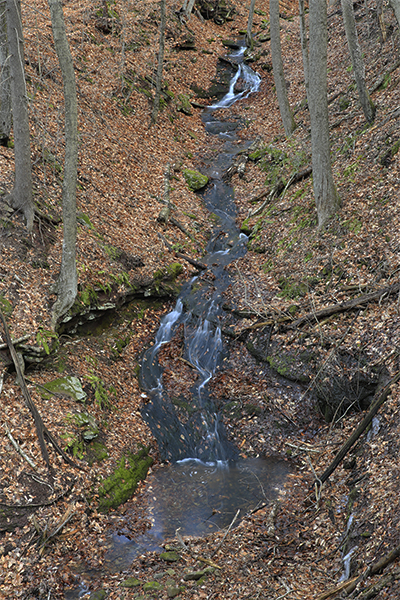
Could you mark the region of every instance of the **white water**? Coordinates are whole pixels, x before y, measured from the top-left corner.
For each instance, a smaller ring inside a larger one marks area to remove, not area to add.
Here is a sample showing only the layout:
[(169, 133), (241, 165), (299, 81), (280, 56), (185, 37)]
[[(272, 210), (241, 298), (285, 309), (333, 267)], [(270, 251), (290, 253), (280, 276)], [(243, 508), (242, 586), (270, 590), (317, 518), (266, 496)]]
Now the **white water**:
[[(230, 107), (234, 103), (240, 99), (249, 97), (248, 96), (252, 93), (258, 92), (261, 81), (261, 77), (243, 62), (238, 63), (238, 69), (231, 81), (228, 93), (217, 103), (210, 106), (210, 108), (214, 109)], [(237, 58), (241, 60), (245, 52), (246, 47), (242, 47), (237, 52), (230, 55), (233, 59)], [(242, 78), (244, 82), (244, 89), (240, 92), (235, 92), (235, 86), (240, 78)]]

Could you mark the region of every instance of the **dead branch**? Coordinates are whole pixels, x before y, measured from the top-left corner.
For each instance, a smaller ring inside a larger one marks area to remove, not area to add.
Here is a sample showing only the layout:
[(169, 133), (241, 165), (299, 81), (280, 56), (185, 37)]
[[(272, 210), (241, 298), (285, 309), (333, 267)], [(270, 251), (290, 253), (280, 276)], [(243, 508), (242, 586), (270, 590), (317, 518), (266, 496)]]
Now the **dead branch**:
[(225, 533), (221, 541), (213, 552), (211, 556), (214, 556), (219, 550), (222, 546), (227, 536), (232, 528), (240, 513), (240, 509), (238, 509), (230, 524)]
[(170, 199), (170, 166), (168, 162), (164, 175), (164, 196), (163, 200), (165, 204), (161, 210), (156, 220), (161, 223), (167, 223), (170, 217), (171, 208)]
[(265, 191), (250, 200), (251, 204), (257, 202), (268, 196), (261, 206), (251, 213), (249, 213), (248, 218), (253, 217), (261, 213), (269, 203), (271, 203), (275, 197), (279, 196), (290, 187), (296, 183), (310, 176), (312, 172), (312, 167), (308, 167), (303, 170), (293, 174), (285, 185), (281, 179), (279, 179), (276, 185), (270, 190)]
[(25, 379), (21, 369), (17, 354), (10, 336), (7, 324), (3, 314), (0, 310), (0, 318), (2, 322), (8, 347), (17, 373), (17, 380), (20, 386), (26, 404), (34, 419), (36, 430), (42, 456), (48, 468), (51, 470), (51, 467), (48, 453), (44, 437), (52, 444), (54, 448), (64, 459), (70, 465), (80, 469), (82, 468), (75, 464), (65, 453), (58, 444), (53, 436), (45, 426), (39, 413), (32, 399), (29, 391), (27, 387)]
[[(25, 335), (13, 341), (14, 346), (16, 346), (26, 341), (32, 337), (32, 334), (25, 334)], [(8, 346), (8, 344), (7, 343), (3, 343), (1, 344), (0, 345), (0, 350), (6, 349)]]
[[(400, 370), (396, 375), (392, 377), (388, 383), (381, 389), (378, 397), (372, 404), (371, 408), (358, 427), (343, 445), (331, 463), (321, 476), (316, 480), (318, 484), (324, 483), (334, 471), (354, 444), (372, 421), (372, 420), (386, 400), (389, 395), (391, 390), (391, 386), (395, 384), (400, 378)], [(400, 553), (400, 546), (399, 548), (399, 555)]]
[(37, 469), (36, 464), (30, 458), (22, 449), (18, 443), (14, 438), (12, 435), (7, 423), (4, 423), (4, 426), (6, 434), (9, 440), (15, 449), (21, 456), (29, 465), (29, 466), (35, 470)]
[(158, 236), (164, 243), (170, 251), (175, 253), (177, 257), (178, 257), (186, 261), (190, 264), (196, 268), (200, 270), (206, 270), (208, 269), (207, 265), (204, 264), (192, 259), (186, 255), (181, 253), (174, 250), (172, 246), (166, 239), (162, 234), (158, 233)]
[[(340, 591), (345, 590), (347, 596), (349, 595), (355, 590), (359, 583), (366, 580), (370, 576), (380, 573), (384, 568), (396, 560), (400, 555), (400, 546), (397, 546), (378, 561), (369, 566), (361, 575), (346, 581), (328, 590), (318, 597), (317, 600), (325, 600), (338, 594)], [(394, 580), (400, 578), (400, 569), (398, 568), (391, 573), (387, 574), (376, 583), (369, 587), (367, 589), (360, 597), (363, 600), (368, 600), (376, 595), (382, 589), (388, 585)]]
[(178, 220), (173, 217), (170, 217), (170, 223), (176, 226), (177, 227), (187, 236), (193, 241), (195, 241), (194, 237), (193, 236)]
[(354, 309), (369, 303), (370, 302), (382, 299), (384, 296), (396, 294), (400, 291), (400, 282), (391, 286), (386, 287), (346, 302), (335, 304), (319, 310), (308, 313), (287, 326), (288, 328), (293, 329), (297, 328), (303, 325), (304, 323), (318, 321), (318, 319), (327, 317), (336, 314)]
[(400, 67), (400, 60), (398, 60), (382, 75), (381, 75), (372, 87), (370, 91), (370, 95), (371, 94), (378, 90), (385, 82), (385, 81), (390, 74), (398, 68)]
[(40, 538), (38, 542), (39, 550), (39, 554), (43, 554), (45, 546), (52, 540), (71, 519), (75, 515), (74, 506), (70, 505), (55, 528), (49, 533), (47, 533), (47, 525)]

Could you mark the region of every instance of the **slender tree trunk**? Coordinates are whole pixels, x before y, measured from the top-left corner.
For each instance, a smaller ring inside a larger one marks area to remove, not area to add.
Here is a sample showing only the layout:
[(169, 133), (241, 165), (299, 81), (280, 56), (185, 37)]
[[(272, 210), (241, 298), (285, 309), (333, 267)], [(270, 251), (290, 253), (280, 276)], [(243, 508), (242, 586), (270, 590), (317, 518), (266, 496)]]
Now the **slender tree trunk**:
[(286, 83), (284, 75), (281, 50), (280, 31), (279, 4), (279, 0), (270, 0), (270, 22), (271, 44), (271, 54), (273, 69), (274, 81), (282, 120), (286, 136), (289, 137), (293, 132), (296, 126), (288, 100)]
[(397, 22), (400, 28), (400, 0), (389, 0), (389, 3), (394, 12)]
[(299, 0), (300, 33), (303, 64), (304, 76), (304, 80), (306, 91), (307, 100), (308, 100), (309, 88), (309, 53), (308, 49), (307, 28), (306, 24), (305, 15), (304, 0)]
[(160, 5), (160, 38), (159, 45), (158, 62), (156, 80), (156, 88), (151, 119), (151, 124), (156, 123), (159, 110), (160, 101), (162, 84), (163, 67), (165, 40), (166, 14), (166, 0), (161, 0)]
[(255, 3), (256, 0), (251, 0), (249, 10), (249, 14), (247, 26), (246, 39), (246, 46), (252, 50), (254, 46), (254, 44), (252, 35), (253, 19), (254, 15)]
[(7, 37), (6, 12), (6, 7), (5, 0), (1, 0), (0, 3), (0, 145), (7, 146), (10, 136), (12, 120), (11, 115), (11, 100), (10, 79), (9, 58), (8, 54)]
[(185, 17), (189, 19), (194, 7), (195, 1), (196, 0), (186, 0), (184, 4), (183, 10)]
[(57, 300), (53, 307), (52, 322), (54, 328), (57, 321), (74, 303), (77, 293), (76, 244), (76, 194), (78, 147), (77, 124), (77, 101), (75, 76), (72, 58), (66, 34), (63, 11), (60, 0), (49, 0), (54, 42), (62, 74), (64, 91), (65, 115), (65, 159), (62, 189), (63, 219), (63, 243), (61, 268), (57, 285)]
[(327, 15), (326, 0), (309, 0), (309, 25), (310, 45), (309, 66), (311, 75), (309, 85), (309, 105), (311, 125), (312, 162), (313, 176), (313, 185), (318, 217), (318, 224), (321, 228), (326, 222), (339, 208), (340, 202), (333, 179), (330, 156), (330, 147), (327, 94)]
[(26, 220), (28, 232), (33, 229), (34, 209), (32, 193), (31, 158), (29, 123), (26, 87), (24, 69), (24, 53), (20, 4), (19, 0), (6, 0), (6, 14), (11, 84), (11, 101), (13, 120), (15, 164), (15, 178), (14, 187), (10, 195), (11, 204), (14, 208), (22, 211)]
[(341, 0), (343, 17), (348, 45), (352, 63), (353, 71), (357, 87), (359, 98), (366, 120), (370, 123), (374, 122), (375, 111), (375, 107), (370, 97), (366, 86), (365, 77), (365, 68), (359, 43), (356, 27), (353, 6), (353, 0)]

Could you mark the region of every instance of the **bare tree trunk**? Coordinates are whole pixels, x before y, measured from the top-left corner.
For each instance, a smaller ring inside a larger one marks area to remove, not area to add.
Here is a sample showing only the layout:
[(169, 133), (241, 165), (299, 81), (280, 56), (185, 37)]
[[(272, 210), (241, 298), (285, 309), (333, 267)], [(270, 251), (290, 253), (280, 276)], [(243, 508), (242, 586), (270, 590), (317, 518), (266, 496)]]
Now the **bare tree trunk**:
[(333, 179), (330, 156), (330, 147), (327, 94), (327, 17), (326, 0), (310, 0), (309, 25), (310, 44), (309, 67), (312, 74), (309, 84), (309, 104), (311, 127), (313, 185), (318, 217), (318, 224), (321, 228), (326, 222), (339, 208), (340, 202)]
[(307, 28), (305, 19), (305, 15), (304, 0), (299, 0), (300, 33), (303, 64), (304, 76), (304, 80), (306, 91), (307, 100), (308, 100), (309, 90), (309, 53), (308, 49)]
[(246, 46), (252, 50), (254, 46), (254, 44), (252, 34), (253, 20), (255, 5), (255, 1), (257, 0), (251, 0), (250, 4), (248, 22), (247, 26), (246, 39)]
[(189, 19), (194, 7), (195, 1), (196, 0), (185, 0), (183, 7), (182, 6), (182, 11), (185, 17)]
[(370, 97), (366, 86), (365, 77), (365, 68), (359, 43), (357, 33), (352, 0), (341, 0), (343, 17), (348, 45), (352, 63), (354, 76), (356, 83), (360, 101), (366, 120), (370, 123), (374, 122), (375, 111), (375, 107)]
[(159, 45), (158, 62), (156, 80), (156, 88), (151, 119), (151, 125), (155, 124), (158, 116), (161, 92), (162, 85), (163, 65), (164, 56), (165, 40), (166, 14), (166, 0), (161, 0), (160, 5), (160, 38)]
[(400, 0), (389, 0), (389, 3), (394, 12), (397, 22), (400, 28)]
[(10, 136), (12, 120), (11, 115), (11, 101), (10, 78), (9, 60), (7, 42), (6, 8), (5, 0), (1, 0), (0, 3), (0, 145), (7, 146)]
[(13, 120), (15, 163), (15, 178), (14, 187), (10, 195), (11, 203), (14, 208), (22, 211), (26, 220), (28, 232), (33, 229), (34, 209), (32, 191), (31, 158), (29, 123), (24, 67), (24, 52), (20, 4), (19, 0), (6, 0), (6, 14), (11, 84), (11, 101)]
[(61, 267), (57, 287), (57, 299), (53, 307), (52, 324), (54, 328), (57, 321), (74, 303), (77, 293), (76, 246), (76, 194), (78, 147), (77, 124), (77, 101), (75, 76), (72, 58), (66, 34), (62, 5), (60, 0), (48, 0), (51, 17), (54, 42), (62, 74), (64, 90), (65, 116), (65, 155), (64, 174), (62, 188), (63, 218), (63, 242)]
[(271, 54), (273, 69), (274, 81), (282, 120), (286, 136), (289, 137), (293, 132), (296, 126), (289, 103), (287, 93), (286, 83), (284, 75), (281, 50), (280, 31), (279, 4), (279, 0), (270, 0), (270, 23), (271, 45)]

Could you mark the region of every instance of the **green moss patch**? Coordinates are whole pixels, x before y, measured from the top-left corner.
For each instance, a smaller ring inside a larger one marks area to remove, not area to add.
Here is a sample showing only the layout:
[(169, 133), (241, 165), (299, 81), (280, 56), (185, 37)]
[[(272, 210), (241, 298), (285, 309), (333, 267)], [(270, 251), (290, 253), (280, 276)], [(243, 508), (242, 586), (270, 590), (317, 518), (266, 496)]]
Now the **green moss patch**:
[(13, 307), (11, 303), (1, 294), (0, 295), (0, 309), (6, 316), (10, 316), (13, 310)]
[(112, 475), (103, 481), (99, 489), (99, 511), (106, 512), (112, 508), (116, 508), (132, 497), (137, 487), (139, 481), (144, 480), (150, 467), (154, 461), (148, 454), (148, 449), (144, 448), (137, 454), (130, 453), (127, 457), (123, 457)]
[(195, 170), (188, 169), (184, 169), (182, 172), (188, 186), (192, 191), (197, 191), (205, 187), (209, 181), (208, 177)]

